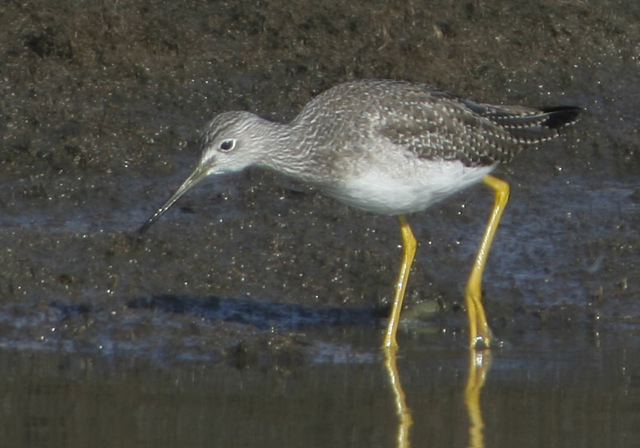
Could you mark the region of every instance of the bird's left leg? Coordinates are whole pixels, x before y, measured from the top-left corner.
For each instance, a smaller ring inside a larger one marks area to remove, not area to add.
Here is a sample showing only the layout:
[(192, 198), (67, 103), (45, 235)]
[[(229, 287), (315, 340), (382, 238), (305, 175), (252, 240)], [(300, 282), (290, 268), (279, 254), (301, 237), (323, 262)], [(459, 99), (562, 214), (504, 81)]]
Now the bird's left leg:
[(494, 237), (509, 198), (509, 184), (488, 174), (482, 181), (495, 192), (495, 200), (494, 205), (467, 284), (465, 298), (469, 321), (470, 348), (482, 347), (489, 348), (492, 337), (482, 302), (482, 280), (483, 274)]

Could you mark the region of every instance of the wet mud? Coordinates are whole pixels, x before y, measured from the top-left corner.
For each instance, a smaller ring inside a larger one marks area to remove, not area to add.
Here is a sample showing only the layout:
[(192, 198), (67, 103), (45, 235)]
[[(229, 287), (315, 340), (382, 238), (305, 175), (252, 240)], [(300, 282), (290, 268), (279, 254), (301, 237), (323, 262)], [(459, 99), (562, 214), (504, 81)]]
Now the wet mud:
[[(15, 366), (62, 364), (88, 358), (99, 364), (129, 360), (152, 367), (215, 364), (219, 370), (298, 372), (306, 366), (376, 363), (401, 252), (397, 219), (356, 211), (270, 173), (254, 170), (213, 180), (194, 189), (142, 237), (134, 232), (188, 175), (199, 158), (198, 131), (218, 112), (243, 108), (275, 120), (290, 120), (311, 97), (336, 83), (357, 78), (393, 78), (425, 82), (479, 101), (536, 105), (579, 105), (585, 109), (581, 122), (561, 139), (524, 153), (495, 174), (511, 183), (512, 195), (489, 262), (484, 285), (490, 324), (505, 350), (526, 347), (537, 354), (572, 345), (579, 334), (584, 347), (596, 346), (603, 331), (627, 342), (628, 353), (636, 353), (640, 315), (640, 95), (640, 7), (634, 2), (376, 2), (372, 5), (338, 2), (129, 2), (30, 1), (5, 3), (0, 20), (0, 343)], [(466, 317), (461, 294), (493, 199), (480, 185), (410, 219), (420, 245), (408, 291), (400, 346), (423, 339), (464, 354)]]
[[(228, 319), (205, 317), (149, 305), (168, 297), (184, 310), (199, 302), (241, 299), (254, 304), (238, 307), (249, 338), (271, 323), (260, 312), (265, 306), (302, 306), (321, 323), (328, 309), (371, 309), (371, 315), (382, 319), (389, 302), (400, 253), (396, 220), (353, 210), (268, 173), (253, 171), (212, 181), (190, 193), (142, 239), (133, 232), (166, 198), (197, 163), (197, 132), (216, 112), (247, 108), (272, 119), (290, 119), (312, 95), (342, 80), (366, 77), (389, 77), (425, 81), (482, 101), (540, 104), (578, 104), (586, 109), (582, 122), (563, 139), (527, 153), (498, 173), (512, 184), (512, 199), (491, 258), (485, 284), (487, 305), (494, 329), (506, 339), (521, 326), (591, 325), (600, 318), (637, 321), (640, 203), (637, 96), (629, 94), (638, 83), (637, 8), (609, 8), (607, 3), (530, 5), (523, 11), (501, 2), (432, 5), (429, 9), (400, 3), (363, 10), (357, 6), (301, 5), (295, 11), (247, 2), (225, 7), (198, 1), (188, 6), (123, 2), (116, 3), (32, 2), (7, 4), (3, 15), (1, 128), (0, 195), (2, 239), (0, 287), (5, 344), (84, 343), (91, 333), (128, 345), (129, 337), (117, 328), (124, 319), (140, 323), (140, 333), (173, 339), (151, 322), (161, 311), (167, 320), (188, 316), (197, 332), (215, 326), (218, 350), (240, 342)], [(423, 305), (445, 330), (462, 313), (461, 290), (492, 200), (480, 186), (426, 212), (409, 217), (421, 244), (410, 287), (407, 309)], [(301, 327), (283, 317), (272, 326), (280, 338)]]

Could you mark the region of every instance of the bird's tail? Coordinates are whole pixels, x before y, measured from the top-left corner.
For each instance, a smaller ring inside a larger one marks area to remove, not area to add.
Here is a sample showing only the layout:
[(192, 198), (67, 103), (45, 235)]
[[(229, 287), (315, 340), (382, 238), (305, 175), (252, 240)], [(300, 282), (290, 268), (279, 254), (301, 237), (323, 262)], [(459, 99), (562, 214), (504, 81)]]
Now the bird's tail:
[(577, 122), (582, 109), (574, 106), (561, 106), (537, 109), (526, 108), (518, 106), (492, 106), (485, 109), (483, 116), (503, 128), (520, 143), (537, 143), (557, 137), (562, 129)]
[(571, 125), (577, 122), (579, 116), (582, 111), (581, 107), (571, 106), (560, 106), (556, 107), (544, 108), (540, 111), (547, 117), (540, 125), (550, 129), (559, 129), (563, 127)]

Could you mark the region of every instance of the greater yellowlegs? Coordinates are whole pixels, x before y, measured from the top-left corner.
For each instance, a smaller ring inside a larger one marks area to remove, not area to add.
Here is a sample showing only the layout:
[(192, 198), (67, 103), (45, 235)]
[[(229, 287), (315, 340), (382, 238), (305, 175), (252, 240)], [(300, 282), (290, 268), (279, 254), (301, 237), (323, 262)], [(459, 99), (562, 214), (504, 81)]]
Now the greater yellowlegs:
[(399, 216), (404, 252), (399, 275), (395, 287), (395, 297), (384, 340), (384, 347), (397, 347), (396, 334), (407, 283), (417, 244), (405, 215), (423, 210), (457, 192), (481, 181), (495, 192), (495, 202), (466, 287), (465, 300), (468, 315), (470, 345), (488, 347), (491, 342), (491, 333), (481, 299), (481, 282), (489, 251), (509, 196), (509, 184), (490, 175), (498, 163), (507, 161), (523, 148), (556, 137), (561, 129), (577, 120), (580, 108), (569, 106), (537, 109), (528, 107), (481, 104), (417, 83), (387, 80), (361, 80), (340, 84), (313, 98), (290, 123), (274, 123), (247, 112), (234, 111), (219, 114), (207, 125), (203, 135), (201, 159), (193, 172), (161, 208), (157, 210), (138, 231), (144, 232), (188, 190), (208, 176), (239, 171), (251, 166), (263, 167), (305, 182), (344, 203), (369, 212)]

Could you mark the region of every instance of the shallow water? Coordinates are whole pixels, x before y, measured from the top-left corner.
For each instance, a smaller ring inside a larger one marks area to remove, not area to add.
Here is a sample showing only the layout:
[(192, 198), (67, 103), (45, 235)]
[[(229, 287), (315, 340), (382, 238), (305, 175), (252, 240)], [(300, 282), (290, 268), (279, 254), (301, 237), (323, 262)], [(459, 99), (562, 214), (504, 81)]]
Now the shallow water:
[[(640, 136), (639, 3), (623, 1), (557, 2), (377, 2), (373, 5), (339, 1), (183, 2), (33, 0), (4, 3), (0, 20), (0, 386), (0, 446), (270, 446), (391, 447), (395, 446), (576, 447), (636, 447), (640, 438)], [(409, 284), (397, 358), (384, 356), (378, 348), (400, 256), (397, 220), (355, 211), (263, 172), (254, 171), (217, 179), (188, 194), (142, 240), (132, 234), (184, 179), (198, 159), (197, 130), (218, 111), (240, 109), (283, 120), (293, 117), (312, 96), (332, 85), (353, 78), (394, 78), (425, 82), (479, 101), (539, 105), (577, 104), (585, 108), (582, 120), (562, 139), (525, 153), (497, 173), (511, 184), (513, 193), (486, 269), (484, 292), (491, 327), (503, 344), (479, 359), (467, 351), (463, 288), (492, 200), (483, 188), (473, 189), (409, 219), (421, 244)]]
[[(364, 340), (378, 337), (379, 333), (360, 329), (355, 332), (342, 332), (350, 339), (359, 341), (359, 350), (347, 344), (312, 348), (319, 353), (313, 362), (286, 367), (238, 368), (221, 363), (173, 362), (167, 358), (163, 364), (141, 356), (134, 358), (4, 350), (0, 354), (1, 428), (4, 446), (39, 446), (58, 447), (119, 446), (332, 447), (399, 447), (400, 422), (385, 360), (373, 344), (363, 345)], [(561, 343), (550, 338), (542, 344), (503, 348), (483, 353), (485, 383), (470, 378), (470, 359), (465, 349), (453, 349), (438, 335), (404, 338), (397, 362), (399, 379), (413, 423), (404, 446), (463, 447), (543, 447), (633, 447), (640, 438), (640, 355), (637, 329), (626, 333), (580, 334)], [(472, 382), (479, 388), (475, 392), (467, 390)]]

